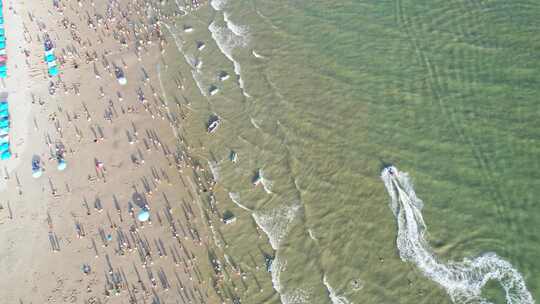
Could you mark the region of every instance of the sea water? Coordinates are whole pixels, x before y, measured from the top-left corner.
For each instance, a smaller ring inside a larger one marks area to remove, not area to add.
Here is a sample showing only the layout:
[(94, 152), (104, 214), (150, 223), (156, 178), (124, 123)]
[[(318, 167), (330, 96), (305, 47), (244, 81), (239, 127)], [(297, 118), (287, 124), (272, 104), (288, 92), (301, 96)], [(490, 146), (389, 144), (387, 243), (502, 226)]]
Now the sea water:
[[(219, 208), (233, 212), (238, 221), (219, 230), (228, 245), (219, 248), (248, 274), (245, 287), (235, 277), (229, 287), (246, 303), (531, 303), (540, 297), (540, 243), (538, 239), (540, 216), (540, 124), (536, 123), (540, 114), (540, 65), (538, 32), (540, 7), (533, 1), (363, 1), (220, 1), (215, 1), (164, 26), (177, 53), (167, 57), (168, 71), (163, 80), (169, 100), (178, 100), (187, 112), (182, 134), (193, 145), (192, 154), (204, 161), (218, 180), (216, 187)], [(391, 163), (415, 176), (416, 188), (402, 180), (396, 188), (380, 181), (380, 171)], [(214, 134), (206, 134), (206, 123), (212, 114), (218, 114), (223, 122)], [(424, 206), (416, 199), (403, 203), (404, 194), (388, 197), (398, 189), (410, 197), (423, 197)], [(274, 256), (271, 274), (264, 270), (264, 255)], [(234, 77), (220, 82), (218, 75), (223, 71)], [(238, 154), (237, 164), (228, 160), (231, 150)], [(213, 97), (208, 93), (211, 85), (221, 89)], [(183, 82), (186, 90), (178, 90), (173, 79)], [(195, 42), (202, 41), (208, 46), (199, 52)], [(261, 184), (252, 184), (255, 175), (261, 173)], [(195, 30), (186, 34), (182, 29), (187, 24)]]

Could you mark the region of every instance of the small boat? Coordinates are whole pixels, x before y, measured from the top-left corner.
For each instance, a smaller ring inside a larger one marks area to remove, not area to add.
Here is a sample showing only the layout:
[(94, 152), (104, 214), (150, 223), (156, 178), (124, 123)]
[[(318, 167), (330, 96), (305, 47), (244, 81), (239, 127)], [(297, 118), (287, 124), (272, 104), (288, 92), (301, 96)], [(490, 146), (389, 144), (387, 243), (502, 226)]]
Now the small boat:
[(259, 185), (262, 181), (262, 171), (259, 169), (258, 169), (252, 180), (252, 184), (255, 186)]
[(214, 115), (210, 120), (208, 124), (207, 131), (209, 133), (214, 133), (217, 129), (219, 126), (221, 121), (219, 117), (220, 116)]
[(238, 156), (236, 152), (235, 151), (231, 151), (229, 157), (230, 161), (234, 163), (236, 163), (238, 159)]

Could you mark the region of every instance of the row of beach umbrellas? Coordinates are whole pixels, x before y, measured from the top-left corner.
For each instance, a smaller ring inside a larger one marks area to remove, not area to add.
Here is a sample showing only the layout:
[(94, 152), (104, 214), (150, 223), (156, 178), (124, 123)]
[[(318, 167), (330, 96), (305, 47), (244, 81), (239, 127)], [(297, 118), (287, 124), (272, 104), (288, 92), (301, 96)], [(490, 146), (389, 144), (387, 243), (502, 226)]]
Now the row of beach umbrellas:
[(47, 64), (48, 68), (48, 72), (50, 76), (54, 76), (58, 75), (59, 72), (58, 67), (56, 62), (56, 58), (54, 54), (54, 46), (48, 35), (47, 35), (44, 40), (44, 45), (45, 51), (44, 60)]
[(0, 0), (0, 78), (6, 78), (7, 76), (7, 69), (6, 62), (7, 64), (6, 45), (6, 41), (4, 24), (3, 5), (2, 1)]
[(10, 143), (9, 137), (10, 125), (9, 109), (7, 100), (0, 100), (0, 160), (6, 160), (11, 158)]

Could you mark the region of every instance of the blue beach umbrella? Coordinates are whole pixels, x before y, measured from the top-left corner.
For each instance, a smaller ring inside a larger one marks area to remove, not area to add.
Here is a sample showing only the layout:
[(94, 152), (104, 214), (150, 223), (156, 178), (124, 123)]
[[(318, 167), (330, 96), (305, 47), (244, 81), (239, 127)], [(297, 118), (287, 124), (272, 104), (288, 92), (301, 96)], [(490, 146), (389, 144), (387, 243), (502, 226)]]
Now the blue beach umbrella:
[(0, 65), (0, 71), (2, 71), (6, 72), (7, 70), (7, 66), (5, 65)]
[(4, 28), (0, 28), (0, 35), (5, 35), (5, 29)]
[(0, 24), (4, 24), (4, 18), (2, 17), (0, 17)]
[(45, 57), (44, 57), (46, 62), (50, 62), (55, 61), (56, 58), (54, 54), (48, 54), (50, 55), (45, 55)]
[(54, 67), (50, 67), (48, 71), (49, 71), (49, 75), (51, 76), (55, 76), (58, 75), (59, 71), (57, 67), (58, 66), (52, 66)]
[(0, 155), (0, 160), (6, 160), (10, 158), (11, 157), (11, 153), (10, 150), (9, 150), (2, 152)]
[(0, 110), (8, 109), (8, 103), (6, 102), (0, 102)]
[(5, 49), (6, 45), (5, 41), (1, 42), (0, 43), (0, 49)]
[(5, 36), (3, 35), (5, 34), (0, 34), (0, 40), (1, 42), (5, 42), (6, 40)]
[(60, 159), (58, 163), (57, 169), (60, 171), (62, 171), (66, 169), (67, 165), (67, 164), (64, 159)]
[(0, 146), (0, 152), (3, 152), (9, 150), (10, 146), (9, 142), (3, 142), (5, 143), (1, 143)]
[(4, 127), (0, 127), (0, 135), (5, 135), (9, 133), (10, 127), (8, 126)]
[(9, 128), (10, 124), (9, 120), (0, 120), (0, 128)]
[(9, 112), (7, 108), (3, 109), (0, 108), (0, 117), (7, 117), (9, 116)]
[(139, 221), (144, 222), (148, 220), (150, 216), (150, 214), (148, 210), (144, 209), (139, 212), (139, 213), (137, 217)]
[(6, 78), (7, 76), (7, 72), (5, 71), (0, 71), (0, 78)]

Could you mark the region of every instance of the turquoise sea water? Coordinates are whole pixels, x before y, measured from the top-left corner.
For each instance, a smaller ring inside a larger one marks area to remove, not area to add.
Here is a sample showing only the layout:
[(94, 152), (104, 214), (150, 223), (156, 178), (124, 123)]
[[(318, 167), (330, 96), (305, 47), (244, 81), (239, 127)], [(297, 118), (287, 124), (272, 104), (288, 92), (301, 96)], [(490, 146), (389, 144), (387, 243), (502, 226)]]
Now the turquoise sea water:
[[(183, 131), (196, 156), (212, 165), (216, 174), (218, 209), (232, 211), (238, 218), (236, 224), (218, 227), (227, 245), (216, 249), (248, 274), (244, 285), (234, 274), (224, 285), (225, 293), (234, 293), (247, 303), (453, 303), (445, 288), (427, 277), (415, 263), (401, 261), (396, 242), (398, 229), (380, 173), (385, 164), (394, 164), (411, 175), (417, 196), (425, 202), (421, 211), (427, 227), (426, 239), (435, 256), (442, 264), (494, 251), (521, 274), (534, 300), (540, 298), (540, 202), (540, 123), (540, 82), (540, 3), (524, 1), (229, 1), (214, 2), (168, 25), (179, 51), (167, 57), (169, 76), (164, 79), (169, 98), (179, 100), (188, 119)], [(482, 299), (496, 303), (512, 303), (494, 280), (482, 289)], [(222, 122), (215, 134), (206, 134), (206, 124), (211, 114), (217, 114)], [(264, 254), (276, 255), (272, 273), (264, 271)], [(254, 187), (252, 180), (259, 169), (262, 173), (262, 184)], [(238, 163), (231, 163), (228, 158), (232, 149), (238, 154)], [(232, 77), (221, 82), (217, 75), (224, 70)], [(214, 96), (208, 92), (212, 85), (220, 89)], [(197, 50), (197, 41), (206, 43), (205, 49)], [(177, 82), (182, 82), (186, 90), (177, 90)], [(184, 32), (184, 26), (193, 27), (193, 32)], [(480, 297), (469, 303), (482, 303)]]

